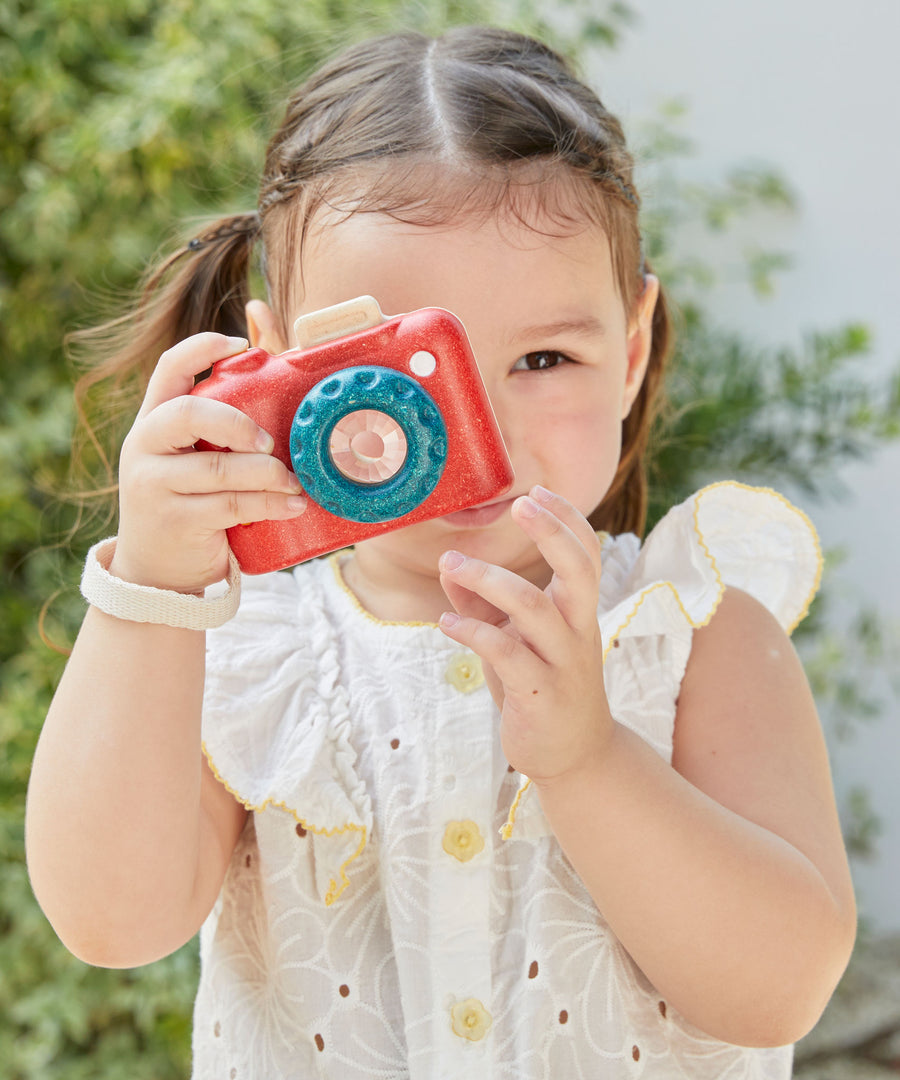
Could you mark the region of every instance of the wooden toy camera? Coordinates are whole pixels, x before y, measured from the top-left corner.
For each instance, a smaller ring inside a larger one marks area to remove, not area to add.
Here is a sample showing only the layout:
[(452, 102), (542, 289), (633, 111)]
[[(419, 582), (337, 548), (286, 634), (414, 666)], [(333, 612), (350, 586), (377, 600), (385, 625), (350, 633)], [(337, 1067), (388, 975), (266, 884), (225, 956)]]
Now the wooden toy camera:
[(219, 361), (191, 393), (227, 402), (248, 414), (275, 438), (274, 454), (296, 473), (310, 502), (299, 519), (240, 524), (228, 530), (229, 543), (243, 571), (253, 574), (280, 569), (385, 532), (483, 503), (506, 493), (513, 483), (513, 471), (464, 329), (457, 317), (440, 308), (425, 308), (385, 320), (375, 299), (365, 296), (300, 317), (294, 325), (299, 347), (274, 356), (259, 347)]

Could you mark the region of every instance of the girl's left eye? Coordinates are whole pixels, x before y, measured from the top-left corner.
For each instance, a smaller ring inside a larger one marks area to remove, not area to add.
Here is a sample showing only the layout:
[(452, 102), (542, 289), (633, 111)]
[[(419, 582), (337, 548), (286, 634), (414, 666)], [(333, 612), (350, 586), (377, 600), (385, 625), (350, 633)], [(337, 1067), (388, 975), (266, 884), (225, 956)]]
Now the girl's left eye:
[(528, 353), (518, 359), (513, 366), (512, 371), (536, 371), (552, 369), (572, 361), (568, 357), (559, 351), (545, 350)]

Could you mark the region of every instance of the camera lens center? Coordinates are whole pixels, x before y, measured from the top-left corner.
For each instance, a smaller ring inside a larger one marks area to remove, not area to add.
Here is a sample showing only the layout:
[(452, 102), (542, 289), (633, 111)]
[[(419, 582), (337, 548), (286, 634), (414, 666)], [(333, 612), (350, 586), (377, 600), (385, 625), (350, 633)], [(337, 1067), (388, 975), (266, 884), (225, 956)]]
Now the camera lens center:
[(376, 462), (384, 456), (385, 450), (384, 440), (377, 433), (370, 431), (362, 431), (350, 439), (350, 449), (359, 462), (368, 463)]
[(392, 417), (378, 410), (365, 409), (347, 413), (335, 424), (329, 439), (329, 453), (332, 461), (341, 474), (354, 481), (365, 484), (381, 483), (395, 475), (402, 468), (407, 456), (407, 441), (402, 428)]

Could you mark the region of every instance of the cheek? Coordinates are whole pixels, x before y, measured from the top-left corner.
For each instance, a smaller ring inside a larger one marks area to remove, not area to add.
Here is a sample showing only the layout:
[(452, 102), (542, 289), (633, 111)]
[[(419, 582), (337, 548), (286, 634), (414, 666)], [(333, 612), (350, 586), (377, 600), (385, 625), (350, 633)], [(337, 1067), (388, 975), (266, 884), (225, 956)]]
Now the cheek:
[(621, 450), (621, 387), (614, 379), (596, 380), (582, 379), (548, 387), (531, 386), (509, 398), (502, 398), (496, 411), (507, 446), (517, 468), (527, 468), (530, 463), (539, 463), (545, 472), (551, 471), (562, 483), (570, 479), (581, 487), (607, 486), (615, 473)]
[(560, 433), (560, 441), (565, 440), (568, 451), (568, 459), (582, 475), (589, 469), (599, 478), (611, 479), (618, 464), (621, 451), (621, 422), (616, 415), (586, 415), (573, 418)]
[(611, 397), (590, 395), (573, 396), (563, 408), (548, 411), (530, 428), (535, 437), (577, 449), (581, 447), (593, 453), (619, 448), (622, 424), (617, 402), (612, 402)]
[(568, 410), (564, 416), (548, 417), (522, 433), (522, 445), (531, 456), (540, 460), (542, 465), (571, 486), (592, 494), (599, 485), (605, 491), (615, 474), (621, 451), (621, 422), (614, 410)]

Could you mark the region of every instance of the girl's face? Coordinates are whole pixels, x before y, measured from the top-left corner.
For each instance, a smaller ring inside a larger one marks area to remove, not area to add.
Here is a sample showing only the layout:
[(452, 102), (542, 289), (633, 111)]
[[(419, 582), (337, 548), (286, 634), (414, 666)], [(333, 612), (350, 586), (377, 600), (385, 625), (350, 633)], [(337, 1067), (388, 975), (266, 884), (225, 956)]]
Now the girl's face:
[(313, 223), (303, 254), (303, 299), (289, 319), (361, 295), (372, 294), (390, 316), (425, 306), (442, 306), (457, 315), (465, 326), (516, 473), (513, 488), (507, 497), (491, 505), (408, 527), (358, 544), (356, 563), (381, 577), (436, 579), (438, 558), (449, 547), (506, 566), (543, 587), (551, 575), (541, 555), (510, 518), (512, 500), (539, 484), (564, 496), (587, 516), (598, 506), (613, 480), (620, 454), (621, 423), (639, 389), (649, 355), (651, 318), (659, 284), (650, 276), (633, 317), (629, 320), (615, 285), (609, 245), (601, 228), (588, 224), (563, 236), (545, 235), (560, 228), (537, 218), (525, 225), (511, 214), (489, 220), (475, 219), (445, 226), (406, 224), (385, 215), (363, 213), (335, 222)]

